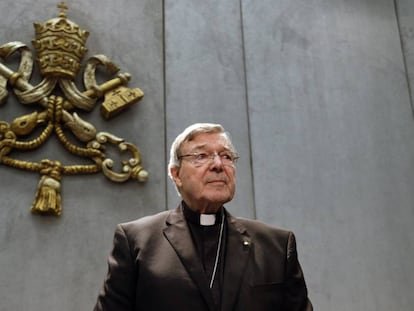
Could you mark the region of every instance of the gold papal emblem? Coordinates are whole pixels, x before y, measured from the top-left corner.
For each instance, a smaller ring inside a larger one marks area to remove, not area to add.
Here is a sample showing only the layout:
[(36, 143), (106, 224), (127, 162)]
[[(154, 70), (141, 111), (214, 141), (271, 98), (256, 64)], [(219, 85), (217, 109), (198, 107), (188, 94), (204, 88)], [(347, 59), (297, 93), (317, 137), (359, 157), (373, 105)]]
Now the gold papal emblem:
[[(22, 42), (11, 42), (0, 46), (0, 105), (6, 104), (10, 91), (15, 95), (19, 103), (36, 107), (32, 113), (15, 118), (11, 123), (0, 120), (0, 163), (15, 168), (40, 173), (40, 178), (31, 209), (33, 213), (49, 215), (60, 215), (62, 210), (60, 184), (62, 176), (103, 172), (106, 177), (115, 182), (122, 182), (132, 179), (142, 182), (147, 181), (148, 173), (141, 165), (140, 153), (136, 146), (108, 132), (98, 132), (94, 126), (80, 117), (76, 111), (92, 111), (100, 99), (101, 113), (105, 119), (110, 119), (141, 99), (144, 94), (138, 87), (133, 89), (125, 87), (130, 79), (130, 74), (126, 73), (119, 74), (111, 80), (98, 85), (96, 78), (96, 68), (101, 67), (110, 75), (116, 75), (120, 69), (105, 55), (96, 55), (89, 58), (83, 69), (84, 91), (80, 91), (75, 83), (75, 79), (82, 66), (81, 62), (87, 50), (85, 44), (90, 32), (81, 29), (78, 25), (68, 19), (66, 14), (67, 6), (63, 2), (58, 5), (60, 11), (58, 16), (43, 23), (34, 23), (35, 37), (32, 43), (36, 53), (36, 59), (42, 79), (39, 84), (33, 85), (29, 82), (33, 67), (32, 51)], [(90, 159), (90, 164), (63, 165), (59, 160), (44, 159), (38, 162), (17, 159), (12, 157), (13, 151), (22, 152), (40, 148), (52, 134), (56, 135), (65, 149), (74, 155)], [(108, 155), (109, 144), (116, 146), (119, 153), (126, 153), (131, 156), (128, 160), (121, 160), (119, 172), (114, 169), (114, 161)], [(9, 57), (17, 52), (20, 58), (18, 70), (14, 72), (4, 64)], [(68, 139), (68, 134), (75, 139)]]

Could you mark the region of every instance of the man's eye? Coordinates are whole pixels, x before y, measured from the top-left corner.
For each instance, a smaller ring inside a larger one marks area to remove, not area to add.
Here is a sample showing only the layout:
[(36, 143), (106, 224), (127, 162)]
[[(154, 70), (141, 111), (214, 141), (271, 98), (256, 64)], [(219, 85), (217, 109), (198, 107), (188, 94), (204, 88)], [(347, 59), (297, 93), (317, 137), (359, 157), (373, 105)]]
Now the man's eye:
[(220, 156), (221, 159), (226, 160), (232, 160), (233, 157), (232, 156), (230, 153), (221, 153)]
[(208, 158), (208, 154), (206, 153), (200, 153), (196, 155), (196, 159), (199, 160), (204, 160)]

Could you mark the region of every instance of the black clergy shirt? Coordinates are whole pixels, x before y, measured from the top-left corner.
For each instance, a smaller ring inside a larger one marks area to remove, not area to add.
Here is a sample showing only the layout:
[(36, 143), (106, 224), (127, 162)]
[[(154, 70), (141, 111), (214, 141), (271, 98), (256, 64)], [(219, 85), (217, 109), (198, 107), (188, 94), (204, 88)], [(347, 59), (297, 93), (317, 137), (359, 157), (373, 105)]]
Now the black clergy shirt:
[[(210, 282), (213, 274), (219, 241), (221, 222), (226, 220), (223, 216), (223, 208), (218, 209), (220, 210), (215, 215), (215, 222), (211, 225), (204, 225), (200, 224), (200, 214), (192, 210), (183, 201), (183, 211), (191, 232), (192, 238), (198, 254), (203, 266), (206, 277), (210, 286)], [(223, 271), (226, 234), (226, 226), (224, 222), (224, 225), (220, 250), (218, 264), (217, 266), (213, 285), (211, 289), (216, 305), (220, 305), (221, 297), (221, 292), (223, 277)]]

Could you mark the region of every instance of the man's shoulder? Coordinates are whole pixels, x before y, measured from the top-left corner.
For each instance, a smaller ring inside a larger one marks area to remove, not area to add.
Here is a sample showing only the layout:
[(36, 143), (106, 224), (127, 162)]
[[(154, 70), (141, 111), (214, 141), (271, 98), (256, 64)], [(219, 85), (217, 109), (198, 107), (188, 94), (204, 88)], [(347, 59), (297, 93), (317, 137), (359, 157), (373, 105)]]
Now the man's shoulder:
[(121, 223), (118, 226), (122, 228), (124, 231), (137, 230), (142, 230), (160, 228), (161, 225), (164, 224), (166, 219), (171, 212), (171, 210), (166, 210), (154, 214), (141, 217), (137, 219)]
[(295, 239), (293, 232), (287, 229), (269, 224), (259, 220), (250, 219), (237, 217), (238, 218), (234, 218), (233, 223), (236, 227), (239, 232), (243, 232), (252, 239), (250, 240), (255, 244), (257, 249), (262, 249), (265, 251), (271, 252), (286, 253), (289, 245), (296, 240)]
[(251, 219), (242, 217), (232, 217), (234, 223), (244, 227), (251, 235), (252, 233), (259, 234), (268, 234), (273, 236), (275, 235), (283, 237), (289, 236), (292, 232), (288, 229), (267, 223), (263, 221), (255, 219)]

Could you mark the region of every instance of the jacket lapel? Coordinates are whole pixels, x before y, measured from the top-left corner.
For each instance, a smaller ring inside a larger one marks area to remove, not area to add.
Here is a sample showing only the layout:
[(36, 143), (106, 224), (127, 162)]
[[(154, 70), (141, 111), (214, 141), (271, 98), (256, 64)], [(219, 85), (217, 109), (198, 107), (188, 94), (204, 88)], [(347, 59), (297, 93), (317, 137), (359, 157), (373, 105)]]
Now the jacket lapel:
[(228, 214), (227, 221), (227, 232), (226, 253), (224, 271), (222, 306), (221, 310), (232, 310), (238, 296), (245, 269), (246, 269), (252, 244), (251, 240), (245, 228), (237, 220), (237, 219)]
[(180, 205), (176, 210), (172, 210), (166, 221), (168, 226), (164, 230), (164, 235), (174, 249), (192, 279), (200, 291), (210, 310), (214, 310), (214, 300), (211, 291), (208, 286), (208, 281), (205, 274), (192, 240), (190, 231), (186, 222)]

